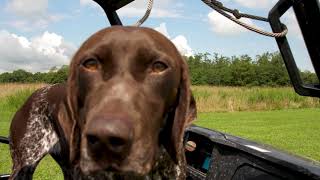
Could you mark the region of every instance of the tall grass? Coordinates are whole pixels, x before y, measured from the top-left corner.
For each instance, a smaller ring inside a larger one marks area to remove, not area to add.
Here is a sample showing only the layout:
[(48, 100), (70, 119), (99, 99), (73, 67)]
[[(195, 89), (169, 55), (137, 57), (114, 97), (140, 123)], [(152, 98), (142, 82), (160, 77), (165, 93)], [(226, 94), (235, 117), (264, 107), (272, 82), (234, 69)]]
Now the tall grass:
[(23, 104), (32, 93), (37, 89), (45, 85), (43, 84), (0, 84), (0, 136), (7, 136), (8, 134), (9, 128), (4, 125), (8, 123), (7, 121), (12, 119), (15, 113)]
[(3, 100), (0, 102), (4, 105), (1, 107), (5, 108), (1, 110), (6, 110), (15, 111), (19, 108), (21, 107), (21, 106), (34, 91), (34, 89), (26, 89), (24, 90), (20, 90), (16, 91), (16, 93), (5, 97), (1, 99)]
[[(205, 86), (193, 86), (192, 89), (194, 96), (197, 102), (197, 107), (199, 112), (223, 112), (246, 111), (254, 111), (273, 110), (286, 109), (309, 108), (320, 108), (320, 100), (317, 98), (305, 97), (297, 95), (291, 87), (279, 87), (275, 88), (269, 87), (227, 87)], [(16, 110), (34, 90), (44, 86), (46, 84), (0, 84), (0, 104), (6, 103), (6, 105), (1, 107)]]
[(297, 95), (291, 87), (280, 87), (275, 88), (267, 87), (223, 87), (201, 86), (193, 86), (192, 90), (197, 103), (197, 107), (199, 112), (222, 112), (245, 111), (253, 111), (274, 110), (285, 109), (308, 108), (316, 108), (320, 107), (320, 101), (318, 98), (304, 97)]
[(0, 104), (2, 108), (0, 111), (2, 112), (5, 111), (16, 111), (27, 99), (35, 90), (45, 85), (43, 84), (0, 84), (0, 93), (1, 91), (0, 98)]
[(0, 98), (15, 94), (19, 91), (22, 91), (28, 89), (34, 90), (39, 88), (45, 86), (45, 84), (37, 83), (21, 84), (23, 83), (0, 83)]

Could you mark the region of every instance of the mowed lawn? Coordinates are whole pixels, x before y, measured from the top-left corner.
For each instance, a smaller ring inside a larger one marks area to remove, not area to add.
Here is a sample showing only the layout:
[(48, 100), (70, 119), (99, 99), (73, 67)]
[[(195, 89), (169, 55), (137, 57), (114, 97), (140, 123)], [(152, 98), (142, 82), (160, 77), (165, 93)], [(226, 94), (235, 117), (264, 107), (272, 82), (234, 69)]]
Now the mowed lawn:
[[(208, 112), (200, 106), (198, 118), (194, 123), (201, 126), (217, 130), (274, 146), (279, 149), (317, 161), (320, 161), (320, 108), (304, 108), (290, 109), (257, 111), (251, 112), (246, 111), (242, 112)], [(34, 89), (32, 86), (31, 90), (15, 92), (12, 90), (8, 91), (7, 94), (0, 94), (0, 136), (7, 136), (12, 117), (17, 108), (23, 103), (25, 99)], [(61, 171), (56, 163), (48, 156), (39, 165), (35, 173), (34, 179), (44, 180), (47, 179), (63, 179)], [(10, 173), (11, 169), (11, 160), (8, 146), (0, 143), (0, 174), (6, 173)], [(196, 97), (199, 104), (205, 106), (202, 101), (201, 96)], [(319, 103), (319, 100), (312, 100), (311, 104)], [(204, 100), (212, 93), (206, 93), (208, 94)], [(201, 87), (201, 91), (207, 90)], [(301, 101), (295, 100), (296, 103)]]
[(279, 149), (314, 160), (320, 162), (320, 109), (311, 109), (278, 110), (273, 111), (247, 112), (210, 113), (200, 113), (197, 121), (193, 122), (197, 125), (220, 131), (229, 134), (238, 136), (259, 142), (271, 145)]

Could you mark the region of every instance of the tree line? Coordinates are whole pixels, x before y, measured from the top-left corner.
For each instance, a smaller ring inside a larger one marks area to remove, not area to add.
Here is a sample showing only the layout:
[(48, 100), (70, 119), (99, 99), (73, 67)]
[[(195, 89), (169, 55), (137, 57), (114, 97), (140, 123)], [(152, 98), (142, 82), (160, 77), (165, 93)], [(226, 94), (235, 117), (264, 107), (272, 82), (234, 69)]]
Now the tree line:
[(0, 74), (0, 83), (43, 83), (52, 84), (64, 82), (67, 80), (68, 72), (68, 67), (67, 65), (63, 65), (63, 66), (59, 68), (55, 67), (51, 68), (48, 72), (39, 72), (33, 73), (25, 71), (26, 70), (19, 69), (12, 72), (7, 72)]
[[(247, 55), (236, 56), (228, 57), (216, 54), (211, 55), (207, 53), (201, 54), (186, 58), (189, 66), (191, 77), (191, 81), (193, 85), (204, 85), (227, 86), (286, 86), (291, 85), (290, 79), (283, 60), (279, 52), (270, 53), (268, 52), (257, 56), (253, 59)], [(309, 71), (300, 71), (300, 74), (303, 81), (308, 84), (318, 82), (316, 74)]]
[[(191, 81), (192, 85), (203, 85), (226, 86), (286, 86), (291, 85), (288, 74), (281, 56), (279, 52), (270, 53), (268, 52), (257, 56), (253, 59), (247, 55), (236, 56), (228, 57), (216, 54), (211, 55), (207, 53), (196, 54), (196, 55), (189, 57), (185, 57), (189, 66)], [(0, 74), (0, 83), (13, 83), (17, 82), (22, 83), (46, 83), (50, 84), (63, 82), (67, 80), (68, 72), (68, 66), (65, 65), (59, 68), (54, 67), (47, 72), (42, 72), (32, 73), (21, 69), (11, 72), (7, 72)], [(314, 83), (318, 82), (316, 74), (309, 71), (300, 72), (302, 78), (305, 83)]]

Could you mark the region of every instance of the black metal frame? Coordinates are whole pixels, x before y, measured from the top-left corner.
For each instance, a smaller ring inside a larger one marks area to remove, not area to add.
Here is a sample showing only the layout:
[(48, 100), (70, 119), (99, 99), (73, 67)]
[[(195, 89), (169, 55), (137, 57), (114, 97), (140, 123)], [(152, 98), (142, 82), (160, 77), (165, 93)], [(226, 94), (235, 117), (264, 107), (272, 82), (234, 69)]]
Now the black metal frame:
[[(7, 144), (9, 144), (9, 139), (5, 137), (0, 136), (0, 143)], [(0, 180), (5, 180), (9, 179), (10, 175), (8, 174), (0, 174)]]
[[(316, 73), (320, 82), (320, 48), (319, 44), (320, 40), (320, 27), (315, 24), (319, 24), (320, 14), (320, 8), (318, 0), (280, 0), (271, 10), (269, 13), (269, 19), (271, 27), (274, 32), (281, 32), (282, 28), (280, 18), (289, 8), (293, 7), (294, 13), (295, 13), (301, 30), (313, 65)], [(288, 72), (292, 83), (295, 90), (299, 95), (306, 96), (320, 97), (320, 84), (304, 84), (300, 76), (299, 70), (296, 64), (286, 37), (277, 37), (276, 40), (285, 63)]]
[(109, 21), (111, 26), (116, 25), (122, 25), (122, 23), (116, 11), (117, 10), (135, 0), (92, 0), (94, 1), (100, 5), (103, 9)]
[(0, 135), (0, 143), (9, 144), (9, 139), (5, 137), (1, 137)]

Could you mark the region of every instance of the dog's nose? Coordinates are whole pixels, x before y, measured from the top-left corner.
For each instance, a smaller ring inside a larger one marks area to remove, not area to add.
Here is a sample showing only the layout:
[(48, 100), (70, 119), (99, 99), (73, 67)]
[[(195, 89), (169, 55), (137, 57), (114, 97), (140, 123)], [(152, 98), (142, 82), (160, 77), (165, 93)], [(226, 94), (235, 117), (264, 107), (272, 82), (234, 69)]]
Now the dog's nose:
[(109, 119), (105, 118), (99, 118), (89, 122), (86, 133), (87, 143), (90, 154), (92, 157), (101, 158), (105, 157), (111, 160), (113, 159), (120, 160), (126, 156), (129, 152), (131, 147), (133, 136), (133, 130), (130, 121), (122, 119), (116, 118)]

